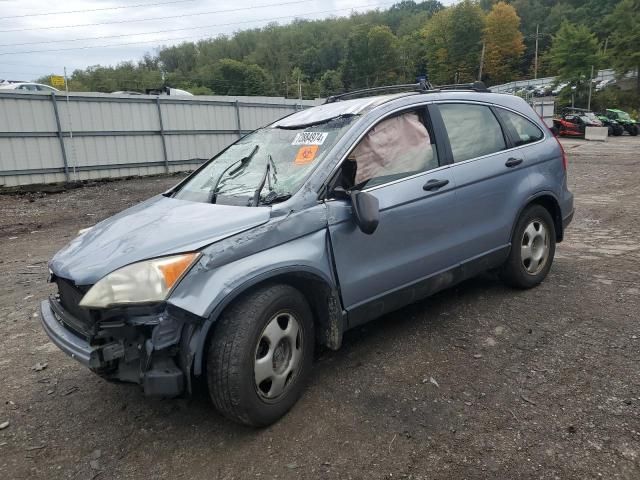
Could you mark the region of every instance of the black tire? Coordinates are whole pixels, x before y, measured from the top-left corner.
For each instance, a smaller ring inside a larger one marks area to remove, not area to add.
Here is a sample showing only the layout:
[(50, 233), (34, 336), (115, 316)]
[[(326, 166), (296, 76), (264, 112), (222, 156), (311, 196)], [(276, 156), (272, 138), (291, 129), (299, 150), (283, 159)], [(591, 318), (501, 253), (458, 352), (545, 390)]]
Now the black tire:
[(560, 132), (559, 128), (555, 125), (554, 124), (551, 128), (551, 131), (554, 136), (559, 136)]
[(633, 125), (629, 128), (629, 132), (631, 136), (637, 136), (639, 132), (638, 126), (637, 125)]
[[(540, 205), (534, 204), (526, 208), (522, 213), (515, 226), (511, 241), (511, 249), (507, 260), (501, 269), (500, 276), (505, 283), (515, 288), (525, 289), (532, 288), (540, 284), (546, 277), (551, 267), (555, 253), (556, 235), (553, 219), (547, 209)], [(544, 227), (547, 233), (546, 254), (544, 265), (540, 264), (539, 269), (532, 272), (528, 271), (528, 267), (523, 259), (523, 247), (525, 243), (525, 230), (532, 224), (535, 229), (536, 222)]]
[(616, 125), (615, 127), (614, 125), (613, 135), (616, 136), (620, 136), (624, 133), (624, 129), (622, 126), (618, 125)]
[[(219, 412), (231, 420), (248, 426), (261, 427), (270, 425), (286, 414), (299, 398), (308, 379), (312, 366), (314, 342), (314, 326), (312, 313), (306, 300), (300, 292), (291, 286), (280, 284), (272, 284), (260, 288), (236, 301), (224, 311), (217, 323), (209, 341), (206, 367), (208, 389), (214, 405)], [(296, 373), (285, 384), (284, 390), (281, 395), (273, 399), (266, 399), (257, 391), (260, 387), (256, 385), (254, 367), (259, 350), (263, 344), (266, 326), (273, 323), (274, 318), (280, 319), (281, 316), (293, 315), (299, 326), (302, 353)]]

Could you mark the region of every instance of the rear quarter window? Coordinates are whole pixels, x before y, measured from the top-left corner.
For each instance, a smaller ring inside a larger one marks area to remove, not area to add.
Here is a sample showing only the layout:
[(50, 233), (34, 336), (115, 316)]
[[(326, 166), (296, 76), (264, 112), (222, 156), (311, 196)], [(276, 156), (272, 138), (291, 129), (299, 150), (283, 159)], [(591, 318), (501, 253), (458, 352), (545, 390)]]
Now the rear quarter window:
[(515, 146), (519, 146), (524, 145), (538, 141), (542, 139), (544, 135), (541, 129), (532, 122), (521, 115), (515, 113), (498, 107), (496, 110), (501, 120), (515, 135), (513, 142)]

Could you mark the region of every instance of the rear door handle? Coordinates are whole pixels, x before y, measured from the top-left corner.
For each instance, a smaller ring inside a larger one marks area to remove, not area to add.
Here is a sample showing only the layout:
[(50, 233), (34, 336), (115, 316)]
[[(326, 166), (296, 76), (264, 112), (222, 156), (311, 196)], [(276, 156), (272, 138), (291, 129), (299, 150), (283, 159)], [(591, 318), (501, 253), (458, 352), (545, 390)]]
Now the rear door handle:
[(506, 161), (505, 166), (510, 167), (508, 168), (514, 167), (522, 163), (524, 159), (520, 158), (512, 158), (514, 157), (510, 158)]
[(423, 190), (428, 191), (434, 191), (439, 189), (445, 186), (449, 183), (449, 180), (441, 180), (433, 179), (425, 183), (423, 187)]

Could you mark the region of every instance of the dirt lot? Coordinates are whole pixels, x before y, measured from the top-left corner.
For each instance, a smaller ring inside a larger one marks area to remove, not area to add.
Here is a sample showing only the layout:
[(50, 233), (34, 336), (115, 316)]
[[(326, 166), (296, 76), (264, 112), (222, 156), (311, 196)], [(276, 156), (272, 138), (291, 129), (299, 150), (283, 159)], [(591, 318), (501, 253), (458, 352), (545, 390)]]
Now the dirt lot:
[[(292, 412), (273, 427), (255, 431), (229, 423), (213, 412), (203, 394), (190, 399), (156, 400), (144, 398), (138, 388), (105, 383), (54, 347), (40, 328), (36, 305), (52, 289), (46, 283), (46, 261), (80, 229), (158, 192), (176, 181), (176, 177), (121, 181), (51, 195), (0, 196), (0, 423), (10, 422), (0, 433), (0, 479), (43, 478), (178, 478), (201, 479), (261, 478), (411, 478), (415, 479), (536, 478), (553, 479), (640, 478), (640, 168), (640, 139), (624, 136), (599, 145), (575, 140), (564, 142), (570, 157), (570, 186), (576, 195), (577, 215), (558, 251), (550, 276), (539, 288), (524, 292), (510, 290), (486, 275), (349, 333), (341, 351), (320, 353), (309, 388)], [(38, 363), (48, 365), (42, 371), (33, 370)]]

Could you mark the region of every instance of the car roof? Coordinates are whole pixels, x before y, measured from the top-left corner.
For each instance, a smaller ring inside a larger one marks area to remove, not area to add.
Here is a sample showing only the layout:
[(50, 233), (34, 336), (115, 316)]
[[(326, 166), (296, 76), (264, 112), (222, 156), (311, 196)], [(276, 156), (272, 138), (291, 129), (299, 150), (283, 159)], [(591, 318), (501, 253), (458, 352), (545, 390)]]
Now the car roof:
[(408, 95), (414, 95), (417, 93), (400, 93), (402, 94), (384, 95), (366, 97), (328, 103), (313, 107), (297, 112), (282, 119), (274, 123), (272, 127), (287, 128), (309, 125), (321, 122), (344, 115), (360, 115), (365, 113), (377, 106), (397, 98), (404, 97)]
[(392, 104), (401, 107), (428, 101), (443, 101), (443, 100), (492, 103), (517, 110), (524, 114), (528, 112), (522, 108), (527, 103), (519, 97), (511, 95), (486, 92), (479, 92), (468, 90), (435, 90), (424, 92), (407, 92), (395, 94), (373, 96), (332, 102), (309, 108), (292, 114), (272, 124), (271, 127), (282, 128), (292, 128), (308, 126), (341, 116), (348, 115), (363, 115), (385, 105)]

